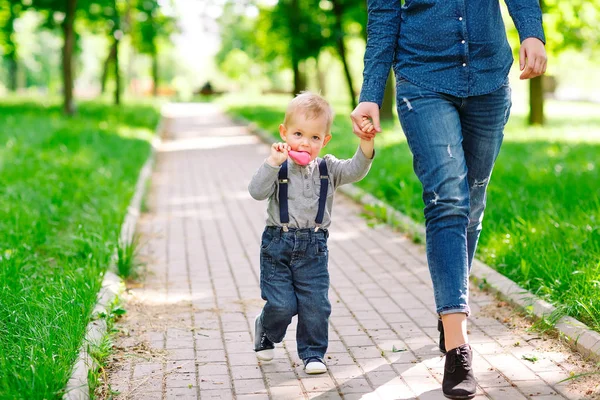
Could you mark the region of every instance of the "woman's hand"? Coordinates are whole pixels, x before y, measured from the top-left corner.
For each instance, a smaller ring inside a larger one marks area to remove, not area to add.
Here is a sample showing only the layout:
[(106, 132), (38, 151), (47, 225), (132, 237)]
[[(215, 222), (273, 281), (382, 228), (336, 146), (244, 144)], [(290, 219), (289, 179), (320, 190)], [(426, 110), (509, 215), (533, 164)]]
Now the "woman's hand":
[(545, 73), (547, 64), (547, 58), (544, 43), (537, 38), (531, 37), (524, 40), (521, 44), (519, 54), (520, 70), (523, 71), (520, 76), (520, 80), (534, 78)]
[[(381, 132), (379, 117), (379, 107), (377, 103), (369, 102), (361, 102), (351, 113), (351, 118), (353, 127), (353, 131), (360, 139), (369, 140), (375, 137), (376, 133)], [(365, 124), (366, 120), (372, 121), (372, 124)]]

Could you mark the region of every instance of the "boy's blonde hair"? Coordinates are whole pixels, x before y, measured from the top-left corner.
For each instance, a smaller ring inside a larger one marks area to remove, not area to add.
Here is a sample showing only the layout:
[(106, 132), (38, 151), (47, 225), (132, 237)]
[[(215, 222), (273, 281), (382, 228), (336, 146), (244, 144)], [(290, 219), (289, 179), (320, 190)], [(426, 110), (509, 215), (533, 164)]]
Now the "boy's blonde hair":
[(326, 117), (327, 128), (326, 135), (331, 135), (331, 127), (334, 116), (334, 111), (328, 102), (320, 95), (307, 91), (303, 91), (294, 98), (288, 105), (283, 123), (287, 127), (289, 123), (293, 120), (293, 117), (299, 113), (303, 113), (307, 119), (313, 119), (322, 116)]

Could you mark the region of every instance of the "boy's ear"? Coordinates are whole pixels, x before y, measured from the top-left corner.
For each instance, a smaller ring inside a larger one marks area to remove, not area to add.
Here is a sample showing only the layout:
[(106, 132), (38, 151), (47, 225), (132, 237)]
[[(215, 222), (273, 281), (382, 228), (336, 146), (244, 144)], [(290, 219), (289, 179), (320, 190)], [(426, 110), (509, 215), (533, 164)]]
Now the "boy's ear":
[(330, 140), (331, 140), (332, 136), (332, 135), (328, 134), (330, 135), (326, 135), (324, 139), (323, 147), (325, 147)]
[(285, 141), (286, 141), (287, 134), (287, 130), (284, 124), (280, 124), (279, 126), (279, 130), (280, 136), (284, 142)]

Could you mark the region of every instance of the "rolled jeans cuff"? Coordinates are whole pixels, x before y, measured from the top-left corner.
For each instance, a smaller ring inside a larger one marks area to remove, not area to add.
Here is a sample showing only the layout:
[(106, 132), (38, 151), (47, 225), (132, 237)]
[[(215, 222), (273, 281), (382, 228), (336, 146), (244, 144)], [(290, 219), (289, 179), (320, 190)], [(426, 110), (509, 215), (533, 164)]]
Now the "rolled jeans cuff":
[(461, 313), (466, 314), (467, 318), (470, 315), (471, 311), (469, 305), (464, 305), (466, 306), (453, 306), (440, 309), (437, 312), (439, 316), (450, 314), (452, 314)]

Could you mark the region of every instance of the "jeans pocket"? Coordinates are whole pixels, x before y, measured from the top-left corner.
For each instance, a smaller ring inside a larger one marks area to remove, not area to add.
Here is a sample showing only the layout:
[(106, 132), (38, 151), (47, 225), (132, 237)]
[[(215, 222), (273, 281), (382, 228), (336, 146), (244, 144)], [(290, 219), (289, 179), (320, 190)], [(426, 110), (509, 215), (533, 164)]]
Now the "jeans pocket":
[(265, 251), (262, 251), (260, 257), (260, 282), (268, 282), (272, 279), (275, 274), (275, 264), (272, 256)]
[(327, 255), (328, 254), (328, 250), (327, 241), (325, 238), (320, 238), (320, 236), (317, 240), (317, 254), (323, 255)]
[(269, 249), (275, 241), (275, 238), (273, 234), (266, 230), (263, 233), (261, 240), (261, 250), (265, 251)]

